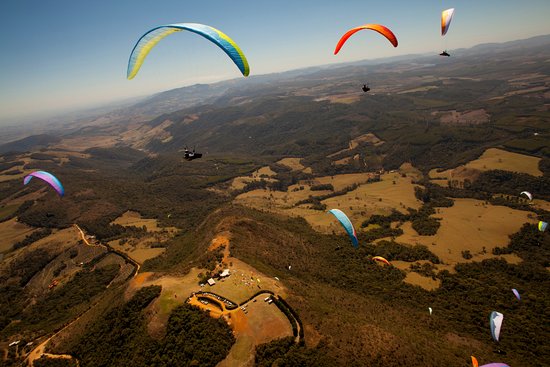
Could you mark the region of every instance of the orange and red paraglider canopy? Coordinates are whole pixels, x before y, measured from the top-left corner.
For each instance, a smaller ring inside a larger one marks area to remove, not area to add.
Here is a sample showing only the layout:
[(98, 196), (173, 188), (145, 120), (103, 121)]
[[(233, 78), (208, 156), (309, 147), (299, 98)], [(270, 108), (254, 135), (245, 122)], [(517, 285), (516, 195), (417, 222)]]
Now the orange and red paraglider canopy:
[(366, 25), (359, 26), (351, 29), (344, 34), (338, 42), (335, 49), (334, 53), (336, 56), (346, 41), (354, 34), (359, 31), (364, 29), (368, 29), (373, 30), (381, 34), (387, 38), (395, 48), (398, 46), (398, 41), (396, 37), (392, 31), (388, 28), (382, 25), (378, 24), (364, 24)]

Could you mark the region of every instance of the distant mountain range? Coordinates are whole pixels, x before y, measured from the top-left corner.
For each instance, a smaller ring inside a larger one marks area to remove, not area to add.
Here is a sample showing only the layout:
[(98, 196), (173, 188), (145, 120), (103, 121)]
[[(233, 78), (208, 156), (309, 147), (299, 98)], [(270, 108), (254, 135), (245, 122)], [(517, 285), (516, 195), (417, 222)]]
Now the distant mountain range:
[[(98, 109), (97, 115), (63, 124), (58, 123), (51, 131), (41, 131), (40, 135), (27, 137), (0, 146), (0, 152), (33, 150), (58, 141), (61, 130), (65, 136), (84, 133), (92, 128), (96, 134), (107, 126), (112, 134), (114, 129), (122, 133), (132, 121), (145, 121), (150, 128), (168, 119), (173, 126), (165, 129), (172, 135), (170, 142), (160, 144), (149, 134), (148, 141), (141, 143), (154, 150), (179, 149), (181, 144), (200, 144), (208, 146), (226, 146), (217, 144), (212, 130), (205, 131), (201, 139), (199, 132), (207, 128), (212, 129), (211, 122), (201, 122), (201, 126), (181, 122), (190, 114), (216, 113), (219, 128), (224, 124), (233, 124), (238, 132), (250, 125), (250, 136), (263, 135), (258, 123), (239, 125), (238, 121), (246, 115), (249, 108), (253, 109), (249, 118), (256, 118), (261, 114), (276, 113), (271, 118), (281, 115), (280, 111), (269, 111), (276, 106), (293, 104), (301, 98), (308, 105), (317, 100), (329, 100), (335, 96), (350, 94), (350, 98), (363, 97), (355, 93), (358, 87), (367, 82), (374, 83), (375, 87), (370, 93), (377, 99), (388, 93), (398, 94), (400, 99), (407, 90), (417, 87), (432, 89), (416, 95), (431, 98), (446, 97), (440, 94), (451, 92), (448, 88), (435, 93), (433, 88), (439, 88), (442, 81), (422, 80), (428, 73), (439, 79), (448, 77), (461, 78), (474, 77), (491, 80), (493, 84), (510, 77), (512, 72), (548, 71), (548, 66), (543, 62), (536, 67), (527, 67), (516, 61), (526, 57), (547, 54), (550, 47), (550, 35), (495, 44), (481, 44), (468, 49), (452, 50), (453, 57), (443, 59), (435, 55), (405, 55), (388, 58), (306, 68), (277, 73), (240, 78), (211, 84), (199, 84), (170, 90), (150, 96), (128, 106), (112, 110)], [(322, 115), (316, 108), (327, 109), (318, 103), (313, 103), (308, 113)], [(509, 60), (509, 65), (502, 65), (496, 61), (501, 58)], [(382, 102), (391, 107), (392, 99)], [(226, 139), (224, 143), (229, 142), (236, 143), (231, 139)], [(491, 97), (498, 97), (499, 93), (494, 93)], [(10, 136), (18, 136), (14, 131)], [(452, 92), (458, 92), (457, 86)], [(234, 115), (242, 112), (243, 116)], [(226, 125), (222, 130), (230, 128)], [(507, 91), (513, 93), (513, 88)]]

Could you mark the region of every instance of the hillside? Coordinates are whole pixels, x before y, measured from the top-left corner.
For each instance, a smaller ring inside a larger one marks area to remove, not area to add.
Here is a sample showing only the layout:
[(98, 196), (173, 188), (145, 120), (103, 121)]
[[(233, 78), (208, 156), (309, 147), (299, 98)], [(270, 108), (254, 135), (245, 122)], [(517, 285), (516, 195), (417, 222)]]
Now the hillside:
[[(542, 366), (550, 364), (548, 319), (550, 275), (550, 236), (537, 230), (538, 221), (550, 221), (550, 36), (456, 51), (448, 60), (425, 55), (321, 67), (172, 90), (142, 100), (139, 104), (79, 122), (54, 134), (32, 136), (0, 146), (0, 345), (5, 366), (50, 364), (166, 366), (182, 361), (190, 365), (257, 366), (445, 366), (468, 365), (472, 354), (482, 361), (499, 360), (513, 366)], [(51, 172), (62, 181), (66, 194), (61, 198), (39, 178), (22, 186), (23, 177), (36, 169)], [(341, 208), (353, 222), (360, 243), (355, 250), (337, 221), (326, 210)], [(499, 345), (492, 341), (487, 317), (494, 309), (506, 315)], [(192, 162), (183, 160), (183, 147), (194, 147), (205, 156)], [(391, 265), (371, 261), (373, 256), (384, 256)], [(373, 90), (364, 94), (360, 88), (367, 80)], [(532, 202), (519, 194), (524, 190), (534, 194)], [(513, 296), (512, 287), (521, 293), (521, 302)]]

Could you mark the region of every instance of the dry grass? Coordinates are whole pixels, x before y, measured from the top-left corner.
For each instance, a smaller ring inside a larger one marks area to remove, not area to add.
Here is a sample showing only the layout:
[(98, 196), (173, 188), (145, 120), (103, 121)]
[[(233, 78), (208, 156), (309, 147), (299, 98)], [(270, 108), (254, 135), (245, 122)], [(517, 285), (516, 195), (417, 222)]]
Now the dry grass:
[(323, 184), (329, 184), (333, 185), (335, 191), (343, 190), (344, 189), (355, 184), (360, 185), (366, 183), (370, 179), (375, 176), (371, 173), (355, 173), (351, 174), (345, 174), (330, 176), (319, 177), (315, 179), (316, 183)]
[(140, 238), (129, 237), (123, 245), (120, 240), (109, 241), (109, 245), (116, 249), (125, 253), (141, 265), (147, 260), (161, 255), (165, 250), (165, 248), (160, 247), (152, 247), (153, 244), (165, 242), (176, 234), (178, 230), (176, 227), (159, 227), (157, 219), (143, 219), (139, 213), (131, 211), (127, 211), (121, 216), (115, 219), (112, 223), (124, 226), (134, 226), (140, 228), (144, 226), (147, 228), (148, 235)]
[(16, 218), (0, 223), (0, 252), (5, 252), (10, 250), (14, 244), (24, 239), (28, 235), (35, 231), (35, 229), (22, 223), (17, 222)]
[[(326, 204), (328, 209), (338, 208), (344, 211), (356, 226), (356, 230), (360, 223), (367, 219), (374, 214), (389, 214), (393, 208), (405, 213), (408, 207), (417, 209), (422, 205), (414, 196), (414, 185), (410, 177), (402, 177), (397, 173), (389, 173), (381, 176), (381, 181), (360, 186), (356, 189), (344, 195), (330, 198), (322, 202)], [(336, 222), (330, 221), (330, 228), (325, 228), (325, 232), (330, 232), (339, 228)], [(319, 228), (323, 227), (323, 223), (313, 223), (315, 228)]]
[(122, 140), (126, 143), (132, 145), (133, 148), (138, 149), (143, 149), (153, 139), (158, 139), (164, 142), (168, 142), (173, 138), (170, 133), (165, 129), (171, 126), (173, 122), (169, 120), (165, 120), (160, 124), (154, 127), (144, 124), (137, 123), (134, 128), (131, 127), (124, 131), (121, 135)]
[(348, 157), (338, 160), (334, 161), (334, 164), (339, 165), (346, 165), (351, 163), (354, 159), (354, 157)]
[(259, 169), (253, 173), (253, 176), (255, 176), (259, 177), (263, 175), (270, 176), (274, 176), (277, 174), (268, 166), (266, 166)]
[(429, 174), (430, 178), (437, 179), (436, 183), (441, 183), (441, 180), (455, 180), (462, 181), (466, 178), (471, 180), (477, 176), (482, 171), (495, 170), (495, 169), (514, 172), (524, 173), (539, 177), (543, 174), (538, 167), (541, 158), (510, 152), (495, 148), (489, 148), (479, 158), (470, 162), (463, 166), (441, 172), (439, 172), (435, 169), (431, 170)]
[[(517, 232), (525, 222), (535, 223), (534, 219), (529, 218), (529, 212), (521, 211), (501, 206), (486, 205), (481, 201), (470, 199), (455, 199), (454, 207), (444, 208), (439, 208), (434, 217), (442, 218), (440, 228), (435, 236), (421, 236), (416, 233), (408, 221), (401, 227), (405, 233), (397, 238), (398, 242), (412, 245), (421, 244), (426, 246), (446, 264), (455, 264), (460, 262), (479, 261), (485, 258), (495, 257), (490, 253), (493, 248), (507, 246), (510, 234)], [(473, 257), (470, 261), (462, 257), (463, 250), (469, 250)], [(516, 255), (504, 257), (509, 261), (514, 262), (519, 261)], [(482, 253), (484, 246), (486, 253)]]
[(235, 302), (240, 303), (244, 301), (260, 290), (265, 289), (271, 290), (278, 294), (285, 296), (286, 292), (281, 283), (277, 281), (272, 277), (267, 276), (257, 271), (255, 268), (236, 258), (230, 257), (228, 260), (228, 268), (231, 274), (228, 278), (218, 281), (212, 286), (207, 284), (201, 289), (205, 291), (210, 291), (223, 296)]
[(419, 87), (406, 90), (398, 92), (397, 94), (402, 94), (419, 92), (428, 91), (432, 89), (438, 89), (438, 87), (436, 86), (422, 86), (424, 87)]
[(540, 209), (547, 210), (545, 211), (550, 211), (550, 202), (543, 200), (537, 199), (533, 199), (532, 204), (535, 208)]
[(441, 279), (433, 279), (429, 277), (424, 276), (415, 272), (407, 272), (404, 282), (414, 285), (419, 286), (429, 291), (437, 289), (441, 284)]
[[(64, 262), (67, 266), (57, 278), (62, 284), (70, 279), (74, 273), (81, 269), (76, 264), (86, 261), (89, 257), (93, 258), (99, 254), (102, 250), (88, 252), (81, 249), (86, 246), (77, 244), (80, 238), (77, 228), (72, 227), (55, 231), (50, 235), (35, 242), (19, 250), (12, 252), (0, 264), (0, 274), (4, 272), (4, 269), (9, 269), (17, 259), (25, 256), (29, 253), (38, 249), (42, 249), (57, 257), (54, 259), (30, 280), (26, 287), (31, 294), (40, 294), (48, 291), (48, 286), (54, 278), (54, 271), (57, 266)], [(78, 248), (78, 256), (69, 260), (67, 256), (57, 256), (70, 248), (74, 248)]]
[(134, 226), (140, 228), (146, 226), (148, 232), (156, 232), (167, 231), (171, 233), (175, 233), (178, 229), (175, 227), (159, 227), (157, 219), (146, 219), (142, 218), (140, 214), (136, 212), (131, 211), (127, 211), (121, 216), (115, 219), (112, 223), (117, 224), (124, 226)]
[(161, 254), (165, 252), (166, 248), (139, 248), (134, 250), (129, 253), (129, 256), (136, 261), (141, 264), (143, 264), (146, 260), (154, 258), (161, 255)]
[[(406, 272), (406, 277), (403, 281), (409, 284), (419, 286), (426, 290), (431, 291), (436, 289), (440, 286), (441, 282), (439, 279), (432, 279), (431, 277), (427, 277), (415, 272), (411, 271), (410, 267), (414, 264), (422, 264), (427, 263), (431, 264), (431, 262), (427, 260), (421, 260), (413, 263), (404, 261), (395, 260), (390, 263), (398, 269)], [(437, 270), (443, 270), (442, 268)]]
[(56, 148), (57, 148), (69, 151), (74, 151), (81, 152), (93, 147), (103, 148), (115, 146), (119, 139), (117, 135), (106, 135), (104, 136), (84, 136), (68, 138), (63, 139), (60, 143), (56, 144)]
[(457, 124), (479, 124), (489, 122), (490, 117), (488, 113), (483, 109), (478, 109), (469, 111), (461, 112), (455, 110), (447, 111), (441, 111), (434, 114), (441, 114), (440, 123), (452, 125)]
[(240, 190), (244, 188), (248, 183), (255, 181), (266, 180), (264, 181), (272, 182), (277, 181), (271, 177), (276, 175), (276, 172), (272, 171), (269, 166), (265, 166), (255, 171), (249, 176), (245, 176), (237, 177), (232, 181), (231, 188), (233, 190)]
[(488, 99), (490, 100), (497, 100), (516, 95), (520, 95), (533, 93), (540, 92), (545, 92), (549, 89), (548, 88), (547, 86), (537, 86), (539, 87), (534, 87), (522, 89), (505, 93), (503, 96), (499, 96)]
[(339, 151), (331, 154), (326, 157), (331, 158), (339, 154), (347, 152), (354, 149), (359, 146), (360, 143), (368, 143), (372, 145), (377, 146), (384, 144), (384, 142), (375, 135), (371, 133), (367, 133), (359, 136), (351, 140), (349, 144), (348, 148)]
[[(8, 181), (17, 179), (21, 179), (25, 176), (36, 170), (34, 169), (23, 169), (24, 166), (32, 161), (30, 158), (30, 154), (26, 154), (24, 155), (20, 155), (13, 159), (15, 161), (23, 161), (24, 164), (16, 166), (4, 171), (1, 171), (0, 173), (0, 182)], [(14, 175), (7, 175), (1, 173), (2, 172), (14, 171), (12, 170), (18, 170), (22, 172)]]
[(322, 101), (327, 100), (333, 103), (351, 104), (357, 102), (360, 98), (360, 94), (356, 92), (351, 93), (341, 94), (327, 96), (325, 97), (316, 98), (315, 101)]
[(416, 168), (410, 163), (404, 163), (399, 167), (398, 172), (412, 178), (413, 180), (417, 181), (423, 178), (423, 175), (421, 171)]
[[(380, 182), (365, 184), (374, 174), (362, 173), (360, 174), (348, 174), (316, 178), (313, 183), (332, 184), (335, 190), (341, 190), (354, 184), (360, 185), (358, 188), (343, 195), (327, 199), (321, 202), (327, 205), (327, 209), (338, 208), (344, 211), (356, 225), (356, 230), (361, 222), (367, 219), (373, 214), (388, 214), (392, 208), (405, 212), (407, 207), (419, 208), (421, 204), (414, 196), (414, 187), (411, 177), (402, 177), (397, 173), (382, 174)], [(240, 195), (235, 198), (235, 202), (244, 205), (259, 209), (290, 216), (299, 216), (304, 218), (317, 230), (324, 233), (330, 233), (341, 229), (337, 222), (323, 211), (311, 209), (309, 204), (294, 206), (299, 200), (307, 199), (311, 195), (323, 195), (331, 191), (310, 191), (310, 186), (306, 184), (292, 185), (287, 192), (281, 192), (265, 190), (254, 190)], [(304, 190), (292, 191), (299, 186), (304, 186)]]
[(214, 286), (206, 285), (202, 287), (198, 284), (198, 277), (202, 270), (194, 268), (186, 275), (181, 277), (173, 276), (164, 276), (157, 278), (154, 273), (146, 273), (140, 274), (130, 281), (125, 297), (129, 299), (139, 288), (151, 285), (158, 285), (162, 286), (161, 296), (151, 305), (151, 316), (148, 328), (150, 334), (158, 337), (162, 336), (171, 311), (177, 306), (189, 299), (192, 304), (209, 311), (212, 317), (225, 317), (235, 333), (237, 340), (225, 361), (219, 364), (225, 366), (239, 366), (248, 365), (253, 362), (254, 350), (257, 345), (278, 338), (291, 335), (291, 327), (285, 315), (274, 305), (269, 305), (263, 302), (263, 298), (259, 296), (256, 302), (250, 301), (247, 306), (249, 310), (245, 313), (239, 308), (235, 310), (227, 310), (224, 305), (220, 308), (212, 304), (205, 305), (199, 302), (197, 298), (191, 295), (201, 290), (215, 293), (239, 304), (248, 299), (260, 289), (268, 289), (286, 297), (286, 292), (280, 282), (259, 272), (254, 268), (239, 260), (229, 256), (230, 238), (231, 233), (221, 232), (213, 239), (209, 248), (210, 251), (224, 246), (226, 253), (226, 265), (230, 270), (230, 276), (217, 282)]
[(306, 167), (301, 164), (301, 162), (302, 158), (292, 158), (288, 157), (280, 160), (276, 162), (276, 163), (287, 167), (294, 171), (299, 171), (304, 169)]

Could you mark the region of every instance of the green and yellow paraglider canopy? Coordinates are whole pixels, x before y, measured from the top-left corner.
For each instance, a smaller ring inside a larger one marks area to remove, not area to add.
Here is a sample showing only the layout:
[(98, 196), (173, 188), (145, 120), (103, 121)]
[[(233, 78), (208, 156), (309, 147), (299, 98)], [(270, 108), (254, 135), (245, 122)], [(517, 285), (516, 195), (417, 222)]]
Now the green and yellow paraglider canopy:
[(155, 27), (148, 31), (138, 40), (131, 53), (129, 60), (127, 71), (127, 78), (132, 79), (136, 76), (147, 55), (156, 44), (165, 37), (173, 33), (185, 30), (193, 32), (200, 35), (214, 43), (224, 51), (234, 62), (244, 76), (248, 76), (250, 71), (247, 59), (238, 45), (228, 36), (222, 32), (210, 26), (196, 23), (176, 23)]

